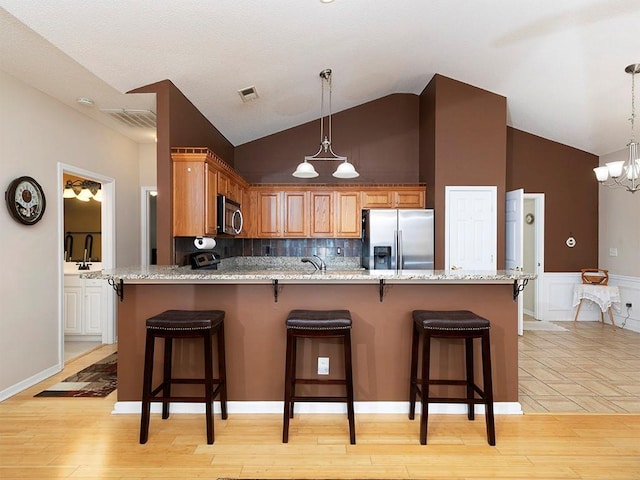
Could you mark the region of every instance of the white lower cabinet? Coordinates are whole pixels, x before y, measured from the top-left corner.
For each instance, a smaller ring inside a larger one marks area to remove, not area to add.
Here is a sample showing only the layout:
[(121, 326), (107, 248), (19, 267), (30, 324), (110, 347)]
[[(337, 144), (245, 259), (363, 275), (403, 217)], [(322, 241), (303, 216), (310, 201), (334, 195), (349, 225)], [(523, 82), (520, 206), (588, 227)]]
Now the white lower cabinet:
[(103, 282), (99, 280), (82, 279), (77, 275), (65, 275), (64, 286), (64, 329), (65, 337), (78, 337), (74, 340), (101, 340), (102, 332), (103, 302)]

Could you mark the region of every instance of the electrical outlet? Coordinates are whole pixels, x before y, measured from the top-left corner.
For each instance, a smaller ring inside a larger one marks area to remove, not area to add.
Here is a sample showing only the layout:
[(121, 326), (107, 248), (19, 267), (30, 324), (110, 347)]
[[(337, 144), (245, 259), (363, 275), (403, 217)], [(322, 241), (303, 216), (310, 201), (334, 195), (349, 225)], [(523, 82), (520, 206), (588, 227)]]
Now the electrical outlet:
[(625, 305), (627, 306), (625, 307), (629, 309), (632, 308), (632, 303), (630, 302), (627, 302)]
[(329, 373), (329, 357), (318, 357), (318, 366), (317, 371), (318, 375), (328, 375)]

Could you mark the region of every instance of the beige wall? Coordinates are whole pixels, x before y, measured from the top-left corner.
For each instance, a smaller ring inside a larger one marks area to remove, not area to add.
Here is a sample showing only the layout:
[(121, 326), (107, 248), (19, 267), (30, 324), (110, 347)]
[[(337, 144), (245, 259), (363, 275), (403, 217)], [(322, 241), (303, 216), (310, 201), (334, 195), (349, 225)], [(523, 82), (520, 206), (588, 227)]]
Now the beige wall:
[(138, 144), (139, 167), (140, 181), (140, 186), (157, 186), (157, 146), (156, 142), (151, 144)]
[(35, 382), (41, 376), (59, 367), (58, 351), (60, 330), (58, 317), (62, 279), (58, 270), (63, 257), (59, 228), (59, 205), (62, 189), (57, 177), (58, 164), (63, 163), (115, 179), (116, 189), (116, 248), (116, 265), (139, 264), (139, 173), (137, 144), (10, 76), (0, 71), (0, 182), (3, 192), (14, 178), (25, 175), (34, 177), (43, 187), (48, 202), (43, 219), (34, 226), (23, 226), (11, 218), (5, 206), (0, 208), (0, 249), (3, 255), (3, 278), (0, 296), (0, 399)]
[[(599, 268), (608, 269), (610, 274), (640, 277), (640, 191), (633, 194), (622, 189), (616, 189), (600, 187), (599, 196), (599, 250), (598, 254)], [(628, 160), (628, 150), (624, 149), (605, 156), (600, 157), (600, 165), (613, 161)], [(617, 248), (617, 257), (610, 256), (610, 248)]]

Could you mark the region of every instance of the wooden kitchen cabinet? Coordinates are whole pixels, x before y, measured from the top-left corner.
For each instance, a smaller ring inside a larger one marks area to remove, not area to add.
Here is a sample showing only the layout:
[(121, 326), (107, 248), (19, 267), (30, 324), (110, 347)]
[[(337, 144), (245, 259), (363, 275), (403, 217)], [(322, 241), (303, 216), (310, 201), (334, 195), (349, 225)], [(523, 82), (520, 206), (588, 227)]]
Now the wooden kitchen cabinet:
[(308, 237), (310, 229), (309, 214), (309, 193), (304, 191), (285, 191), (283, 194), (283, 237), (303, 238)]
[(217, 231), (216, 217), (217, 197), (217, 173), (209, 164), (199, 161), (173, 162), (173, 236), (181, 236), (190, 237), (215, 235)]
[(334, 222), (334, 191), (312, 191), (310, 194), (310, 206), (309, 210), (310, 216), (310, 229), (309, 236), (314, 237), (330, 238), (335, 235)]
[(361, 216), (360, 191), (337, 191), (335, 197), (335, 212), (336, 232), (334, 236), (344, 238), (359, 238), (361, 235)]
[(411, 187), (405, 188), (399, 187), (391, 189), (382, 189), (378, 188), (372, 189), (366, 189), (362, 191), (362, 208), (425, 208), (425, 188), (415, 188)]
[(281, 200), (282, 196), (280, 192), (266, 191), (257, 191), (257, 210), (256, 214), (257, 224), (256, 235), (259, 237), (278, 237), (282, 235), (282, 219)]
[(207, 148), (201, 147), (176, 147), (172, 149), (173, 195), (173, 237), (215, 236), (217, 232), (217, 193), (223, 194), (242, 205), (242, 191), (248, 189), (248, 185), (239, 174)]

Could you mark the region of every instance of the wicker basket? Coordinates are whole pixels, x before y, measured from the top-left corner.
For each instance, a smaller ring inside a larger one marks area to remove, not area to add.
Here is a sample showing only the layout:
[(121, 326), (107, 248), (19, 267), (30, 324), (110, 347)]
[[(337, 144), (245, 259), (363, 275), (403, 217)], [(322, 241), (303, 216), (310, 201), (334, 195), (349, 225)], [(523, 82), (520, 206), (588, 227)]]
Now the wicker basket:
[(607, 285), (609, 277), (608, 274), (608, 270), (596, 269), (582, 269), (581, 272), (582, 283), (584, 284), (603, 285)]

